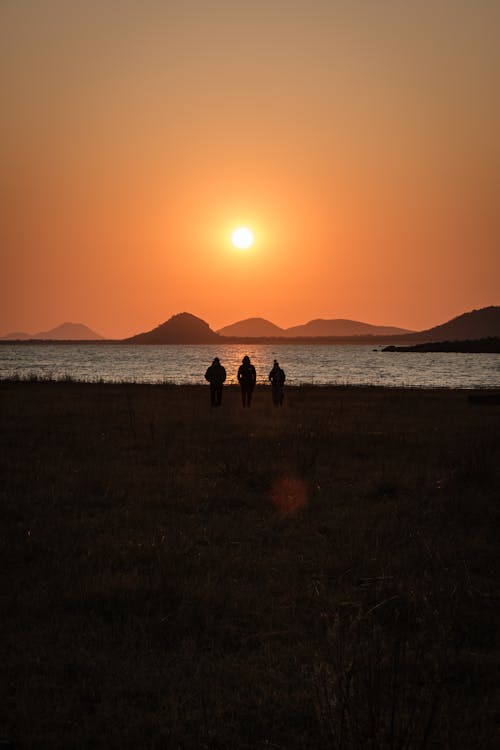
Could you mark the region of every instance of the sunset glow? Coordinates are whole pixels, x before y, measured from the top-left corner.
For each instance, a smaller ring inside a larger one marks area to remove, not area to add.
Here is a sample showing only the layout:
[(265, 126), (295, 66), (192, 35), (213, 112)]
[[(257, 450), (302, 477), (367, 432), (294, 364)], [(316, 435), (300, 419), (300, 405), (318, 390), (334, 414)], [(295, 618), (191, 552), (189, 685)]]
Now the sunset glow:
[(316, 318), (345, 318), (415, 329), (433, 326), (465, 311), (499, 303), (500, 273), (498, 198), (500, 191), (500, 42), (500, 3), (439, 0), (431, 4), (389, 0), (387, 4), (282, 0), (272, 3), (155, 3), (84, 2), (7, 2), (0, 3), (0, 85), (3, 92), (0, 125), (0, 237), (2, 249), (0, 332), (46, 330), (66, 320), (79, 321), (108, 337), (123, 337), (144, 331), (184, 309), (202, 317), (215, 329), (255, 314), (284, 327)]

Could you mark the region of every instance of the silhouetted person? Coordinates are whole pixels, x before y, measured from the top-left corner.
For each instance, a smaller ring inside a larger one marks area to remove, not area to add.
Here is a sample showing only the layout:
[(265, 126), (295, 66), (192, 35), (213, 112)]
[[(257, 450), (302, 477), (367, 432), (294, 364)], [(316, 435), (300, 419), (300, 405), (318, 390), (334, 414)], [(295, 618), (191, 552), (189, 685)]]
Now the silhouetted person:
[(249, 356), (245, 356), (238, 370), (237, 378), (241, 388), (242, 401), (243, 407), (250, 406), (253, 391), (256, 381), (256, 372), (255, 367), (251, 364)]
[(221, 365), (218, 357), (215, 357), (212, 363), (208, 368), (205, 374), (205, 378), (210, 384), (210, 398), (212, 407), (217, 407), (221, 405), (222, 391), (223, 384), (226, 378), (226, 369)]
[(278, 361), (274, 359), (274, 364), (272, 369), (269, 374), (269, 379), (272, 386), (272, 399), (275, 406), (282, 406), (284, 397), (284, 385), (286, 378), (285, 372), (279, 365)]

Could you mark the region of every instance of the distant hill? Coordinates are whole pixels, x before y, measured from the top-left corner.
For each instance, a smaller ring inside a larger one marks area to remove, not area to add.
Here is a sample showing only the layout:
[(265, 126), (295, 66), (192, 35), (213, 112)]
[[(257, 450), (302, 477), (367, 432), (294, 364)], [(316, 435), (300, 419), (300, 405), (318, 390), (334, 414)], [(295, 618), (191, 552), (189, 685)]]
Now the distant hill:
[(475, 310), (460, 315), (443, 324), (419, 332), (412, 336), (412, 340), (431, 342), (437, 342), (457, 340), (468, 340), (495, 337), (500, 337), (500, 306), (491, 306)]
[(181, 313), (173, 316), (168, 320), (150, 331), (138, 334), (123, 340), (124, 343), (143, 344), (202, 344), (217, 343), (221, 341), (221, 337), (211, 329), (209, 325), (201, 319), (189, 313)]
[(281, 328), (273, 323), (263, 318), (257, 317), (242, 320), (230, 325), (224, 327), (218, 330), (218, 335), (230, 337), (280, 337), (285, 335), (285, 329)]
[(284, 332), (285, 337), (323, 337), (364, 336), (368, 335), (381, 336), (389, 336), (407, 334), (412, 332), (406, 329), (389, 326), (381, 326), (345, 319), (314, 319), (305, 324), (288, 328)]
[(64, 340), (99, 340), (103, 338), (101, 335), (95, 332), (85, 325), (78, 323), (66, 322), (52, 329), (35, 334), (30, 338), (39, 339)]
[(399, 335), (411, 333), (408, 329), (386, 326), (377, 326), (361, 322), (343, 319), (315, 319), (305, 324), (284, 329), (263, 318), (248, 318), (222, 328), (218, 332), (221, 336), (231, 337), (256, 338), (277, 337), (296, 338), (372, 336), (370, 335), (385, 336)]
[[(345, 319), (314, 319), (305, 324), (284, 329), (263, 318), (257, 317), (245, 319), (224, 327), (215, 333), (204, 320), (186, 312), (174, 315), (170, 319), (153, 329), (122, 340), (126, 343), (177, 344), (191, 344), (228, 343), (238, 343), (246, 339), (260, 339), (263, 344), (268, 339), (276, 342), (321, 343), (329, 339), (331, 343), (374, 343), (374, 337), (385, 339), (384, 343), (407, 343), (463, 341), (500, 337), (500, 306), (490, 306), (462, 314), (440, 325), (417, 332), (391, 326), (381, 326)], [(52, 329), (32, 334), (24, 332), (12, 332), (0, 337), (0, 341), (106, 341), (103, 337), (83, 324), (66, 322)]]
[(83, 324), (77, 323), (66, 322), (52, 329), (32, 334), (20, 333), (10, 333), (0, 338), (6, 340), (100, 340), (104, 338)]
[(33, 337), (29, 334), (24, 332), (12, 332), (0, 337), (0, 340), (27, 340)]

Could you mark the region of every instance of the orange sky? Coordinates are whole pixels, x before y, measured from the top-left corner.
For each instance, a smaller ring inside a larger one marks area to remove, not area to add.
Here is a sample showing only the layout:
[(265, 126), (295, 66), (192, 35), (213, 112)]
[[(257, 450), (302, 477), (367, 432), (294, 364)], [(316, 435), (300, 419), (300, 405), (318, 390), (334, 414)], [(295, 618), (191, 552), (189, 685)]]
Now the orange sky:
[[(500, 303), (500, 101), (500, 4), (492, 0), (378, 0), (255, 0), (251, 3), (222, 0), (46, 0), (4, 0), (0, 5), (0, 251), (0, 332), (45, 330), (65, 321), (83, 322), (107, 337), (120, 337), (151, 328), (181, 310), (196, 313), (216, 328), (248, 316), (263, 316), (284, 327), (318, 317), (339, 317), (419, 329), (437, 324), (469, 309)], [(231, 247), (230, 230), (241, 223), (255, 230), (256, 243), (243, 253)]]

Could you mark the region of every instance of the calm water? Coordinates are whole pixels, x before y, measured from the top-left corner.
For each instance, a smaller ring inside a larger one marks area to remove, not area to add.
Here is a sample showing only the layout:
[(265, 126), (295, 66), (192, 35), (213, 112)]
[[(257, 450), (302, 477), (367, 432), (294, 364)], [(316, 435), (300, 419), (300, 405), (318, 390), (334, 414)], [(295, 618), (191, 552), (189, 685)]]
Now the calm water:
[(227, 371), (229, 384), (236, 382), (236, 372), (243, 356), (248, 353), (256, 367), (259, 382), (267, 382), (267, 376), (275, 357), (285, 370), (289, 384), (311, 383), (318, 384), (357, 384), (418, 387), (486, 388), (500, 387), (500, 354), (408, 353), (385, 353), (370, 346), (264, 345), (178, 346), (76, 345), (0, 345), (0, 379), (13, 376), (25, 377), (33, 375), (57, 379), (68, 376), (85, 381), (119, 381), (193, 383), (204, 383), (204, 373), (214, 356), (219, 356)]

